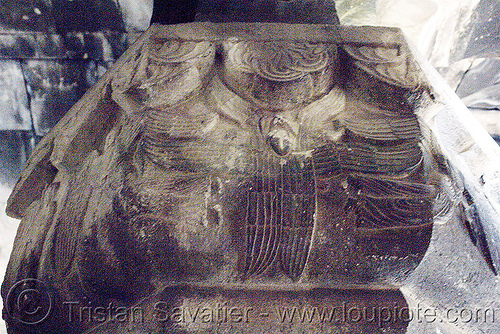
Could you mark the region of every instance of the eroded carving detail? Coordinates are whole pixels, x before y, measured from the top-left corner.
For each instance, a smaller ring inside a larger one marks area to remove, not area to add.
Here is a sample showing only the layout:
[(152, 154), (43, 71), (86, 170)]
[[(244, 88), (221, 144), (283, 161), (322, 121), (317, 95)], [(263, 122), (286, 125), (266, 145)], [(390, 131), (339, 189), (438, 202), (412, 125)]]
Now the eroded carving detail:
[(166, 40), (151, 38), (136, 54), (123, 65), (121, 72), (123, 76), (115, 77), (112, 83), (114, 99), (128, 112), (132, 113), (141, 111), (141, 106), (154, 107), (163, 107), (176, 104), (201, 89), (203, 80), (211, 66), (215, 52), (214, 45), (207, 41), (200, 42), (173, 40)]
[(230, 88), (245, 98), (266, 108), (284, 109), (307, 104), (328, 92), (332, 87), (332, 81), (337, 63), (337, 47), (333, 44), (281, 41), (227, 41), (224, 45), (225, 55), (224, 68), (225, 72), (224, 77)]
[[(191, 285), (204, 284), (217, 287), (272, 288), (328, 287), (397, 285), (421, 260), (429, 243), (433, 222), (448, 219), (454, 209), (454, 192), (451, 178), (418, 115), (419, 110), (435, 103), (429, 96), (430, 87), (423, 81), (412, 58), (399, 46), (333, 39), (325, 42), (264, 38), (183, 38), (159, 31), (145, 36), (98, 86), (99, 94), (90, 95), (46, 138), (32, 159), (10, 204), (18, 212), (27, 211), (18, 240), (35, 240), (39, 245), (26, 247), (17, 241), (6, 277), (6, 289), (22, 278), (33, 277), (48, 282), (61, 300), (92, 300), (130, 305), (167, 285)], [(91, 138), (92, 149), (82, 150), (81, 139), (100, 118), (90, 117), (96, 109), (110, 113), (109, 124)], [(53, 176), (41, 200), (33, 195), (31, 207), (24, 197), (38, 176), (49, 174)], [(59, 260), (53, 250), (69, 255)], [(75, 236), (70, 243), (60, 241), (67, 236)]]

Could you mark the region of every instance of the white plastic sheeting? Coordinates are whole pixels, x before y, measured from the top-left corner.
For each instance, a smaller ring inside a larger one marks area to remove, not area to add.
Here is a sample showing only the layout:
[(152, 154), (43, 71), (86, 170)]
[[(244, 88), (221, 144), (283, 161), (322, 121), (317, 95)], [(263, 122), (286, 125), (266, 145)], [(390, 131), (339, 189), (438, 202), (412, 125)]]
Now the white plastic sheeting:
[[(11, 189), (10, 187), (0, 183), (0, 278), (3, 282), (3, 278), (9, 259), (17, 229), (20, 221), (9, 217), (5, 214), (6, 202), (9, 195), (10, 195)], [(3, 319), (0, 319), (0, 334), (6, 334), (6, 330), (5, 325)], [(0, 308), (3, 308), (2, 304), (4, 304), (0, 298)]]
[(453, 55), (464, 52), (469, 35), (474, 12), (480, 0), (422, 0), (418, 1), (410, 0), (338, 0), (336, 4), (339, 17), (342, 24), (349, 25), (375, 25), (399, 27), (417, 47), (422, 54), (436, 67), (444, 67), (449, 66)]
[(145, 31), (149, 27), (149, 23), (151, 18), (153, 6), (153, 0), (118, 0), (119, 7), (122, 13), (126, 29), (130, 31)]

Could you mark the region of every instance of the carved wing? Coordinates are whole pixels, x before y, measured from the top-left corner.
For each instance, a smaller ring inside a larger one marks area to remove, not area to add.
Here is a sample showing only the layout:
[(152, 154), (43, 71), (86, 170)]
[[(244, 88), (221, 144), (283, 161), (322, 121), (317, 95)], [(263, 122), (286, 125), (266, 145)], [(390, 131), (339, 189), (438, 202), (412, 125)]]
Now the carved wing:
[(400, 145), (389, 144), (388, 146), (351, 142), (321, 147), (315, 150), (313, 157), (315, 169), (319, 182), (327, 184), (321, 191), (328, 194), (333, 184), (338, 184), (348, 200), (345, 206), (346, 211), (354, 211), (356, 215), (356, 222), (358, 227), (373, 228), (392, 227), (428, 223), (432, 217), (431, 213), (432, 201), (436, 195), (434, 187), (419, 179), (421, 176), (423, 160), (422, 153), (417, 141), (414, 141)]
[(255, 173), (248, 189), (245, 212), (246, 244), (246, 263), (245, 272), (246, 276), (258, 275), (265, 271), (274, 261), (278, 262), (284, 273), (294, 280), (300, 276), (304, 268), (309, 250), (314, 222), (313, 218), (315, 210), (315, 184), (313, 168), (310, 159), (291, 159), (285, 164), (280, 164), (279, 160), (271, 156), (264, 155), (256, 157), (260, 160), (256, 163)]
[(327, 194), (341, 191), (337, 196), (346, 198), (344, 206), (345, 214), (358, 229), (380, 229), (429, 224), (436, 219), (437, 212), (443, 214), (449, 211), (452, 205), (440, 180), (441, 176), (433, 175), (438, 170), (430, 152), (426, 148), (422, 141), (427, 139), (423, 137), (416, 111), (425, 99), (425, 89), (413, 65), (399, 49), (380, 46), (374, 47), (345, 45), (344, 49), (350, 58), (345, 74), (349, 79), (346, 89), (347, 101), (344, 109), (339, 115), (340, 122), (346, 129), (340, 140), (317, 147), (313, 153), (313, 161), (318, 184), (318, 192)]
[[(282, 158), (276, 155), (286, 155), (290, 148), (281, 150), (269, 142), (261, 141), (259, 150), (250, 154), (256, 158), (249, 170), (252, 179), (248, 184), (246, 203), (244, 210), (246, 244), (245, 249), (245, 265), (244, 272), (246, 277), (261, 274), (276, 263), (288, 277), (295, 281), (302, 274), (309, 252), (312, 235), (316, 202), (314, 173), (311, 159), (297, 156)], [(295, 41), (245, 41), (231, 40), (224, 43), (224, 59), (222, 77), (227, 87), (256, 107), (276, 112), (305, 106), (321, 98), (329, 92), (334, 85), (337, 65), (337, 46), (333, 43), (314, 43)]]
[[(66, 267), (66, 261), (70, 261), (75, 250), (75, 243), (78, 238), (78, 228), (87, 207), (91, 190), (89, 184), (81, 179), (69, 182), (85, 161), (98, 152), (102, 152), (106, 136), (114, 125), (119, 115), (119, 109), (109, 98), (109, 86), (113, 71), (106, 74), (96, 85), (85, 94), (82, 98), (40, 142), (31, 155), (8, 201), (7, 213), (11, 216), (22, 220), (14, 245), (3, 288), (4, 293), (15, 282), (28, 277), (37, 278), (40, 262), (50, 258), (57, 262), (62, 261), (62, 267)], [(56, 256), (51, 255), (53, 242), (59, 252)], [(75, 190), (75, 182), (83, 182), (77, 186), (80, 190)], [(62, 242), (56, 244), (56, 239)], [(40, 268), (41, 272), (47, 268)]]

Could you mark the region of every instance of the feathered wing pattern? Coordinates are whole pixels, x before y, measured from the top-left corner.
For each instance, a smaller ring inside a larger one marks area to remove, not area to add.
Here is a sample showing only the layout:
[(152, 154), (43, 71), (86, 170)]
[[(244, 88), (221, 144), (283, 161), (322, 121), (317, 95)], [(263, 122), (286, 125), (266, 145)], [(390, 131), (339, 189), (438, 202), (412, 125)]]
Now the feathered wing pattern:
[(280, 261), (282, 268), (287, 275), (295, 280), (301, 275), (305, 265), (309, 251), (314, 223), (314, 214), (316, 207), (315, 186), (314, 173), (312, 163), (309, 158), (302, 161), (290, 161), (284, 168), (284, 177), (283, 212), (283, 223), (284, 235), (280, 257)]
[[(432, 221), (432, 202), (436, 195), (436, 188), (419, 179), (420, 168), (423, 162), (420, 146), (414, 142), (403, 145), (394, 145), (388, 148), (365, 144), (353, 143), (347, 143), (322, 147), (316, 150), (313, 159), (318, 177), (340, 185), (348, 199), (346, 210), (355, 210), (357, 227), (372, 228), (382, 228), (425, 224)], [(353, 154), (351, 155), (343, 155), (344, 150)]]
[[(432, 160), (432, 155), (423, 144), (422, 130), (415, 111), (423, 102), (423, 83), (410, 59), (401, 49), (378, 46), (361, 46), (345, 45), (344, 50), (351, 60), (346, 74), (350, 79), (347, 94), (349, 98), (339, 118), (347, 131), (340, 140), (317, 147), (313, 152), (313, 160), (318, 181), (322, 183), (335, 183), (339, 185), (347, 199), (345, 206), (346, 215), (354, 219), (356, 227), (362, 229), (379, 229), (416, 226), (432, 223), (436, 217), (450, 210), (453, 204), (450, 200), (444, 185), (436, 180), (441, 179), (437, 166)], [(378, 91), (386, 94), (384, 98)], [(328, 187), (324, 191), (330, 191)]]
[(301, 160), (297, 159), (291, 159), (285, 164), (281, 165), (278, 160), (270, 156), (266, 159), (261, 159), (265, 154), (257, 156), (259, 168), (255, 168), (256, 172), (247, 193), (247, 201), (245, 210), (246, 246), (246, 259), (245, 276), (259, 275), (277, 261), (286, 275), (295, 280), (301, 275), (305, 265), (310, 246), (314, 222), (313, 218), (315, 210), (315, 184), (312, 165), (310, 159)]

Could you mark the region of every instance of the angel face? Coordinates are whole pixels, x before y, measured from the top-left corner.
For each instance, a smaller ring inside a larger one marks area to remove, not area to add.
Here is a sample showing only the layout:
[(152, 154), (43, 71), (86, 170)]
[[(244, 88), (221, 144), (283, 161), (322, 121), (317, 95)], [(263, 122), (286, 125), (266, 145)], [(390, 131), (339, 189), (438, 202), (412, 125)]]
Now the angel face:
[(291, 125), (285, 120), (279, 117), (264, 117), (260, 118), (259, 127), (261, 133), (265, 138), (266, 143), (279, 157), (285, 157), (297, 148), (297, 132), (293, 130)]

